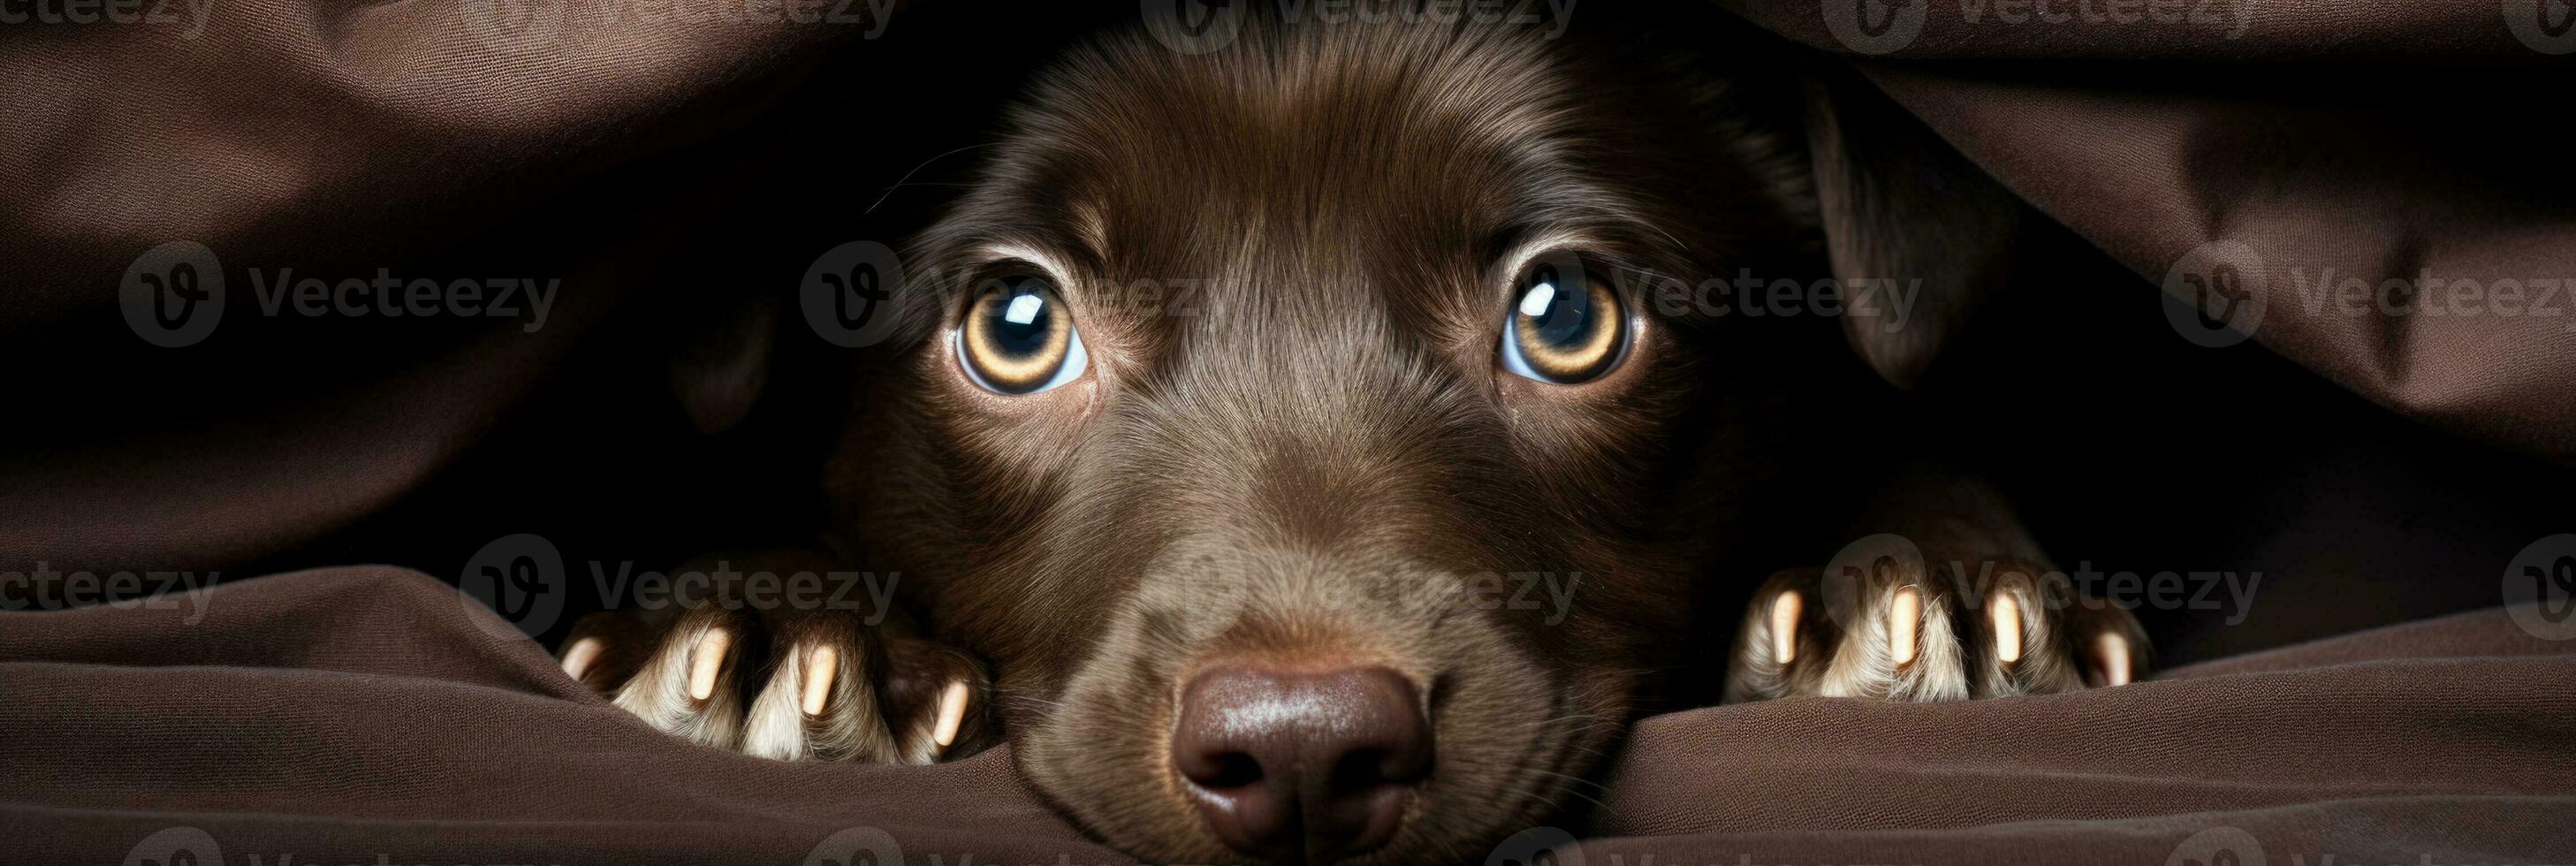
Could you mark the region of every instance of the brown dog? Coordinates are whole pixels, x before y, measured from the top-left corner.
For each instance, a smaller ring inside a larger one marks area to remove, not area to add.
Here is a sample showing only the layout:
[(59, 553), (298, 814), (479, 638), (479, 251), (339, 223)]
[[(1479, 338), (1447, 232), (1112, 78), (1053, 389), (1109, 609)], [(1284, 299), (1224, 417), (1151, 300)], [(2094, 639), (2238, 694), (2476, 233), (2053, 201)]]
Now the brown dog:
[[(1755, 699), (1806, 694), (1924, 700), (2011, 695), (2127, 681), (2145, 646), (2125, 612), (2061, 603), (2034, 580), (2043, 557), (1982, 488), (1932, 469), (1873, 486), (1882, 461), (1840, 421), (1901, 417), (1896, 393), (1866, 373), (1909, 382), (1979, 302), (1999, 263), (1951, 253), (2002, 248), (2028, 217), (1916, 127), (1884, 119), (1845, 83), (1810, 84), (1780, 47), (1711, 22), (1690, 51), (1664, 51), (1617, 27), (1563, 38), (1509, 23), (1280, 24), (1256, 12), (1231, 46), (1190, 56), (1132, 32), (1077, 49), (1036, 87), (976, 185), (910, 247), (900, 337), (867, 374), (827, 484), (839, 509), (833, 555), (904, 573), (917, 619), (875, 626), (817, 612), (756, 615), (719, 606), (592, 619), (565, 646), (566, 667), (659, 727), (712, 745), (781, 758), (929, 762), (1003, 739), (1040, 790), (1085, 830), (1151, 861), (1457, 862), (1557, 809), (1636, 712), (1714, 699)], [(1907, 322), (1843, 318), (1863, 366), (1823, 326), (1729, 315), (1699, 288), (1748, 274), (1811, 286), (1826, 276), (1916, 277), (1934, 286)], [(1806, 570), (1855, 531), (1892, 532)], [(1941, 572), (1949, 559), (2004, 567)]]

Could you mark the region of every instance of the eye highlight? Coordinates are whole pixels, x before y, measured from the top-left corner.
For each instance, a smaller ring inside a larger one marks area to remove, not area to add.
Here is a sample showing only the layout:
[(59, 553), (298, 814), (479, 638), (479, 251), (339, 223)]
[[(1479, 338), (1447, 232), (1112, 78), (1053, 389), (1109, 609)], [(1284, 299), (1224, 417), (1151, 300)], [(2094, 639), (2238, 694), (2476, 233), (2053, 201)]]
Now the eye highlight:
[(1079, 378), (1087, 367), (1087, 356), (1070, 311), (1050, 283), (1035, 276), (1013, 276), (992, 280), (976, 295), (953, 339), (962, 369), (978, 386), (1000, 394), (1021, 395), (1044, 392)]
[(1613, 368), (1622, 355), (1627, 334), (1626, 316), (1615, 294), (1597, 280), (1572, 256), (1555, 256), (1530, 264), (1516, 281), (1512, 304), (1501, 339), (1501, 356), (1505, 368), (1516, 375), (1553, 384), (1573, 384), (1593, 379)]

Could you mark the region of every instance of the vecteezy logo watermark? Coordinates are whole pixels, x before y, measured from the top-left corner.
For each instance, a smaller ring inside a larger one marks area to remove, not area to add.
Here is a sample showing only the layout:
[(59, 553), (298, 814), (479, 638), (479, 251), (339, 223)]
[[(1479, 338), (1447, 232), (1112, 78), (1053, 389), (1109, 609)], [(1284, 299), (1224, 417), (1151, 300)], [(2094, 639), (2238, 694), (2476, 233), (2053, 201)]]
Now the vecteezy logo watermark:
[[(1587, 576), (1580, 571), (1523, 570), (1460, 571), (1406, 567), (1387, 569), (1335, 569), (1310, 573), (1317, 583), (1357, 590), (1299, 597), (1294, 603), (1300, 611), (1319, 615), (1343, 610), (1370, 616), (1396, 614), (1410, 621), (1439, 621), (1450, 613), (1472, 611), (1533, 618), (1539, 626), (1553, 627), (1568, 621)], [(1233, 592), (1245, 584), (1226, 576), (1237, 572), (1226, 561), (1204, 552), (1155, 566), (1148, 581), (1179, 587), (1205, 587), (1206, 594)]]
[[(893, 572), (834, 571), (779, 573), (765, 570), (739, 571), (727, 560), (718, 560), (711, 569), (670, 573), (637, 569), (634, 562), (591, 560), (586, 563), (598, 599), (609, 608), (655, 610), (675, 607), (689, 609), (835, 611), (853, 613), (866, 625), (879, 625), (892, 611), (900, 574)], [(563, 611), (572, 581), (564, 558), (552, 541), (531, 532), (496, 539), (470, 557), (457, 581), (464, 604), (497, 612), (500, 622), (477, 618), (495, 636), (539, 635), (555, 624)]]
[(551, 541), (534, 533), (520, 533), (497, 539), (483, 547), (466, 562), (458, 584), (464, 597), (499, 614), (502, 621), (516, 627), (507, 631), (487, 620), (475, 620), (497, 636), (539, 635), (552, 626), (563, 610), (566, 582), (562, 554)]
[(838, 245), (819, 256), (806, 272), (799, 292), (800, 304), (809, 326), (826, 341), (845, 348), (861, 348), (879, 343), (891, 333), (898, 320), (893, 293), (905, 283), (902, 261), (890, 247), (871, 241), (852, 241)]
[[(2529, 275), (2522, 277), (2501, 276), (2484, 279), (2442, 276), (2425, 267), (2412, 278), (2387, 276), (2376, 280), (2339, 273), (2330, 267), (2311, 273), (2295, 266), (2285, 274), (2303, 309), (2310, 317), (2324, 315), (2449, 318), (2565, 318), (2576, 295), (2576, 276)], [(2562, 330), (2576, 333), (2576, 323), (2569, 323)]]
[(32, 571), (0, 571), (0, 610), (59, 610), (96, 606), (124, 609), (173, 610), (186, 603), (190, 610), (182, 619), (183, 625), (194, 625), (202, 620), (211, 595), (199, 591), (219, 581), (221, 572), (169, 571), (118, 571), (104, 575), (82, 570), (63, 572), (52, 569), (47, 561), (37, 561)]
[(136, 334), (154, 345), (171, 348), (190, 346), (210, 335), (221, 319), (224, 307), (224, 275), (220, 261), (210, 248), (195, 241), (179, 240), (163, 243), (142, 254), (127, 268), (120, 285), (120, 305), (124, 318)]
[(834, 833), (817, 843), (802, 862), (803, 866), (901, 866), (905, 861), (899, 844), (884, 830), (865, 826), (848, 828)]
[(2502, 0), (2502, 11), (2508, 28), (2516, 38), (2535, 51), (2549, 55), (2561, 55), (2576, 53), (2576, 5), (2562, 0)]
[(2503, 595), (2509, 615), (2527, 633), (2545, 640), (2576, 640), (2576, 533), (2562, 533), (2542, 538), (2523, 549), (2509, 564), (2503, 578)]
[(2168, 857), (2166, 866), (2267, 866), (2266, 854), (2258, 840), (2251, 834), (2239, 828), (2222, 826), (2203, 830), (2185, 839)]
[(1484, 866), (1582, 866), (1584, 858), (1575, 838), (1567, 831), (1554, 827), (1541, 826), (1520, 831), (1502, 841), (1489, 853)]
[(1246, 8), (1228, 0), (1142, 0), (1140, 11), (1145, 25), (1151, 35), (1172, 51), (1187, 55), (1198, 55), (1220, 50), (1234, 41), (1246, 18)]
[(1571, 614), (1575, 593), (1585, 579), (1581, 572), (1564, 573), (1535, 571), (1483, 572), (1458, 576), (1456, 585), (1457, 600), (1466, 609), (1492, 611), (1533, 611), (1542, 626), (1557, 626)]
[(2178, 333), (2195, 344), (2215, 348), (2237, 345), (2252, 335), (2264, 317), (2267, 270), (2263, 258), (2249, 246), (2239, 241), (2221, 240), (2203, 244), (2184, 255), (2169, 270), (2162, 283), (2166, 316)]
[[(125, 866), (223, 866), (226, 861), (220, 846), (210, 834), (198, 828), (179, 826), (158, 831), (138, 842), (129, 852), (124, 861)], [(243, 854), (241, 862), (247, 866), (293, 866), (300, 863), (371, 864), (377, 866), (459, 866), (456, 861), (431, 858), (412, 859), (389, 852), (378, 852), (364, 859), (349, 855), (299, 859), (297, 852), (283, 851), (268, 853), (254, 851)]]
[(720, 559), (711, 571), (692, 570), (675, 573), (635, 570), (633, 561), (619, 562), (613, 575), (602, 561), (590, 561), (589, 569), (599, 597), (613, 606), (642, 609), (719, 607), (728, 610), (826, 610), (856, 613), (863, 625), (876, 626), (891, 613), (900, 573), (864, 571), (800, 571), (784, 574), (765, 570), (743, 571)]
[[(507, 277), (448, 280), (397, 277), (389, 268), (377, 268), (373, 276), (332, 279), (307, 275), (299, 280), (293, 268), (247, 269), (259, 316), (422, 318), (526, 318), (521, 332), (533, 333), (544, 326), (562, 281)], [(219, 257), (201, 242), (183, 240), (164, 243), (140, 255), (128, 268), (120, 284), (120, 309), (130, 328), (147, 342), (172, 349), (194, 345), (212, 334), (227, 310), (226, 277)]]
[[(1820, 601), (1828, 617), (1848, 630), (1856, 627), (1850, 618), (1871, 608), (1865, 601), (1865, 589), (1874, 586), (1892, 590), (1896, 584), (1921, 580), (1931, 575), (1926, 558), (1918, 546), (1905, 536), (1892, 533), (1880, 533), (1863, 537), (1844, 546), (1829, 559), (1820, 577)], [(1872, 584), (1873, 577), (1881, 583)]]
[[(1449, 26), (1464, 22), (1548, 27), (1542, 38), (1552, 40), (1563, 35), (1577, 0), (1286, 0), (1275, 7), (1281, 23), (1285, 26), (1395, 23)], [(1221, 0), (1142, 0), (1140, 11), (1149, 34), (1178, 54), (1201, 55), (1231, 46), (1246, 23), (1253, 4)]]
[(1826, 614), (1840, 624), (1856, 612), (1865, 611), (1864, 592), (1881, 592), (1948, 574), (1948, 585), (1962, 587), (1971, 598), (1986, 598), (2002, 586), (2023, 584), (2038, 592), (2037, 602), (2046, 610), (2061, 611), (2073, 608), (2218, 612), (2230, 627), (2245, 621), (2264, 574), (2259, 571), (2211, 570), (2157, 571), (2102, 571), (2087, 559), (2068, 571), (2017, 559), (1931, 560), (1906, 536), (1884, 533), (1864, 537), (1844, 546), (1831, 557), (1821, 575), (1820, 593)]
[[(2224, 39), (2240, 39), (2250, 27), (2255, 0), (1955, 0), (1960, 20), (1969, 25), (1992, 23), (2008, 26), (2124, 27), (2189, 25), (2199, 31), (2225, 24)], [(1820, 0), (1822, 16), (1829, 31), (1845, 46), (1861, 54), (1887, 54), (1910, 46), (1921, 34), (1930, 10), (1929, 0)]]
[(213, 0), (0, 0), (0, 25), (67, 25), (88, 26), (102, 24), (183, 27), (178, 34), (182, 40), (193, 40), (202, 35)]
[(149, 835), (135, 845), (124, 860), (125, 866), (219, 866), (223, 861), (221, 848), (209, 833), (197, 828), (182, 826), (168, 828)]
[(2199, 0), (1960, 0), (1962, 19), (1971, 25), (1983, 22), (1990, 14), (1995, 22), (2015, 26), (2034, 23), (2056, 26), (2080, 25), (2085, 26), (2190, 25), (2197, 27), (2227, 24), (2223, 39), (2240, 39), (2250, 27), (2255, 0)]
[(1924, 286), (1922, 278), (1825, 278), (1808, 281), (1785, 278), (1764, 279), (1749, 269), (1740, 269), (1734, 279), (1712, 278), (1697, 282), (1623, 267), (1613, 270), (1613, 281), (1624, 295), (1651, 298), (1653, 307), (1664, 316), (1679, 317), (1695, 313), (1708, 317), (1793, 318), (1803, 315), (1870, 321), (1888, 334), (1904, 330)]
[(894, 0), (714, 0), (710, 2), (675, 3), (668, 0), (604, 0), (595, 3), (578, 0), (462, 0), (456, 6), (469, 34), (488, 47), (546, 47), (558, 42), (569, 32), (598, 32), (627, 21), (676, 25), (825, 25), (863, 28), (862, 39), (877, 39), (885, 30)]
[(572, 0), (460, 0), (456, 7), (468, 33), (489, 47), (501, 47), (514, 43), (536, 46), (550, 45), (559, 39), (566, 28), (567, 8)]
[(1874, 55), (1891, 53), (1910, 45), (1923, 31), (1929, 10), (1929, 0), (1905, 0), (1899, 4), (1883, 0), (1820, 0), (1822, 16), (1828, 29), (1839, 42), (1856, 52)]
[(2045, 570), (2033, 575), (2019, 565), (2005, 565), (1989, 560), (1975, 564), (1952, 559), (1935, 565), (1948, 571), (1981, 597), (2000, 580), (2017, 573), (2036, 582), (2044, 606), (2053, 611), (2079, 606), (2091, 609), (2113, 607), (2125, 610), (2204, 611), (2220, 613), (2223, 625), (2239, 625), (2249, 617), (2252, 598), (2258, 592), (2263, 573), (2259, 571), (2209, 570), (2163, 571), (2100, 571), (2088, 560), (2079, 562), (2074, 571)]

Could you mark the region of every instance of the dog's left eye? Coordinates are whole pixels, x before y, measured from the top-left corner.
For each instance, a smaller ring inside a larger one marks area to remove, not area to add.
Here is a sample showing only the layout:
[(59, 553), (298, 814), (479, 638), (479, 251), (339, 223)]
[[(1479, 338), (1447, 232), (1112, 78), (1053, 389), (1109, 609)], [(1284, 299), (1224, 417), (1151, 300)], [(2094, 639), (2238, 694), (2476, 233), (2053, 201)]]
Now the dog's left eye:
[(1050, 284), (1038, 277), (1020, 276), (995, 280), (980, 291), (954, 338), (960, 365), (977, 385), (996, 393), (1022, 395), (1046, 391), (1079, 378), (1087, 365), (1087, 356), (1069, 310)]
[(1501, 357), (1507, 370), (1525, 378), (1557, 384), (1573, 384), (1596, 378), (1615, 366), (1621, 355), (1627, 328), (1620, 302), (1610, 290), (1589, 277), (1579, 263), (1570, 259), (1563, 261), (1544, 261), (1531, 265), (1520, 278), (1501, 341)]

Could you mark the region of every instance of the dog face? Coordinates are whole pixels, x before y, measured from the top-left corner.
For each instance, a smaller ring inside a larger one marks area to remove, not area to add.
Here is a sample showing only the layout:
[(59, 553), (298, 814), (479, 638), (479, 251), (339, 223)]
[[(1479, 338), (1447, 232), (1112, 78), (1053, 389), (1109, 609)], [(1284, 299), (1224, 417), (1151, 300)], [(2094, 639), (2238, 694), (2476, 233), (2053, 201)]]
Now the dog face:
[(927, 580), (937, 634), (990, 658), (1017, 759), (1046, 796), (1088, 830), (1142, 857), (1170, 862), (1472, 859), (1477, 846), (1547, 814), (1615, 736), (1649, 670), (1682, 656), (1703, 570), (1733, 512), (1750, 441), (1741, 410), (1762, 371), (1708, 322), (1668, 314), (1628, 274), (1716, 275), (1804, 254), (1792, 156), (1728, 112), (1729, 87), (1694, 71), (1503, 25), (1261, 26), (1259, 19), (1218, 54), (1183, 57), (1134, 34), (1075, 51), (1036, 87), (978, 183), (910, 249), (902, 362), (869, 377), (831, 477), (842, 520), (872, 558)]

